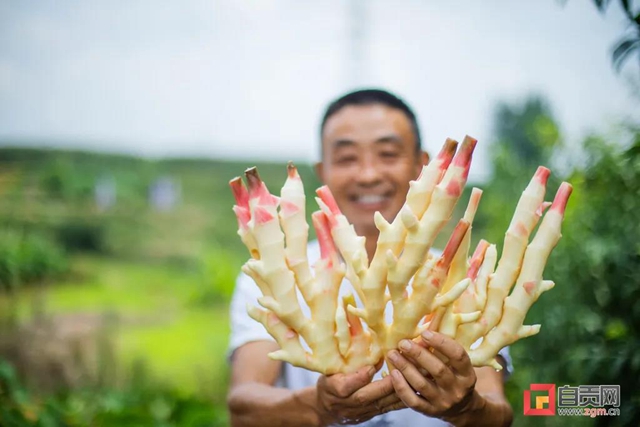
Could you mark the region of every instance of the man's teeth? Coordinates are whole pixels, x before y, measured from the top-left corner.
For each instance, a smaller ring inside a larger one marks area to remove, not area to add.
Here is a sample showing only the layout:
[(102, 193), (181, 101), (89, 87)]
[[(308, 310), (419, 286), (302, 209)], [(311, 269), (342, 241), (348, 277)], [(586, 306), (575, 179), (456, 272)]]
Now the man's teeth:
[(378, 195), (365, 195), (363, 196), (359, 196), (357, 200), (358, 200), (359, 203), (367, 204), (371, 204), (380, 203), (387, 199), (386, 198), (386, 197)]

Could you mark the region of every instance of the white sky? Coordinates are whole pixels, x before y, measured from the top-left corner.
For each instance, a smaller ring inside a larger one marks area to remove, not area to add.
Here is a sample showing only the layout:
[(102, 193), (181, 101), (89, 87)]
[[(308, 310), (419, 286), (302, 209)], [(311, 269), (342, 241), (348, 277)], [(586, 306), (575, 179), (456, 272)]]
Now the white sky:
[[(0, 141), (37, 140), (37, 144), (133, 153), (149, 156), (198, 156), (240, 158), (313, 159), (318, 148), (317, 126), (323, 109), (330, 100), (347, 90), (363, 86), (381, 86), (402, 95), (417, 111), (428, 148), (436, 150), (446, 137), (476, 136), (481, 142), (472, 174), (478, 177), (486, 173), (486, 147), (492, 136), (491, 121), (497, 100), (516, 101), (533, 92), (547, 96), (568, 140), (577, 140), (590, 131), (600, 130), (640, 110), (624, 81), (611, 70), (611, 49), (626, 27), (616, 1), (602, 17), (590, 0), (569, 0), (564, 7), (556, 0), (519, 1), (497, 0), (487, 1), (363, 0), (359, 20), (350, 19), (353, 0), (313, 1), (285, 0), (185, 0), (176, 3), (150, 0), (110, 1), (34, 1), (0, 0)], [(351, 42), (354, 31), (360, 35), (356, 45)]]

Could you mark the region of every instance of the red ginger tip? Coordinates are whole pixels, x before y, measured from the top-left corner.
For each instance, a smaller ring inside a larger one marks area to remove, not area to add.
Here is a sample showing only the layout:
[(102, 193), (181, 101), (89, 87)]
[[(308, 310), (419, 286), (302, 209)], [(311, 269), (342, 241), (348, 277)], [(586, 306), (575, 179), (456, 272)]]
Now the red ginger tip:
[(572, 192), (573, 188), (568, 182), (563, 182), (557, 192), (553, 202), (551, 206), (550, 210), (557, 210), (560, 214), (564, 214), (566, 207), (567, 202)]
[(256, 225), (263, 224), (271, 221), (275, 218), (274, 217), (267, 209), (261, 206), (256, 206), (254, 210), (254, 218)]
[(289, 161), (287, 165), (288, 178), (291, 179), (296, 179), (300, 180), (300, 177), (295, 166), (292, 161)]
[(322, 201), (329, 209), (333, 215), (341, 215), (341, 212), (334, 197), (328, 187), (328, 186), (324, 185), (316, 190), (316, 193)]
[(467, 171), (470, 166), (471, 161), (473, 152), (477, 143), (477, 140), (469, 136), (465, 136), (465, 137), (461, 146), (454, 158), (453, 163), (455, 166), (464, 167)]
[(478, 244), (471, 258), (469, 268), (467, 273), (467, 277), (473, 280), (475, 280), (481, 266), (483, 262), (486, 251), (490, 245), (486, 240), (482, 239)]
[(248, 190), (250, 199), (258, 199), (260, 204), (274, 206), (278, 204), (278, 198), (270, 194), (266, 186), (260, 177), (255, 166), (245, 171), (245, 175), (247, 179), (249, 188)]
[(230, 186), (237, 205), (243, 208), (249, 208), (249, 195), (247, 190), (241, 178), (242, 177), (236, 177), (229, 181)]
[(280, 207), (282, 214), (284, 217), (288, 217), (298, 212), (300, 209), (296, 204), (290, 201), (285, 200), (281, 200), (280, 203)]
[(544, 187), (547, 183), (548, 179), (550, 175), (550, 170), (547, 168), (543, 166), (539, 166), (534, 176)]
[[(323, 211), (317, 211), (312, 214), (312, 222), (315, 229), (319, 244), (320, 245), (321, 259), (332, 261), (331, 260), (336, 251), (336, 247), (331, 234), (331, 230), (328, 217)], [(330, 266), (332, 265), (331, 261), (329, 265)]]
[(446, 170), (449, 166), (453, 158), (457, 148), (458, 142), (451, 138), (447, 138), (447, 139), (439, 154), (437, 155), (436, 160), (441, 161), (440, 170)]
[(470, 225), (470, 223), (464, 219), (460, 219), (453, 232), (444, 250), (440, 262), (443, 267), (448, 268), (464, 237)]
[(238, 222), (239, 227), (244, 230), (248, 228), (248, 224), (251, 218), (251, 216), (250, 212), (248, 208), (244, 208), (237, 205), (233, 207), (233, 210), (236, 215)]

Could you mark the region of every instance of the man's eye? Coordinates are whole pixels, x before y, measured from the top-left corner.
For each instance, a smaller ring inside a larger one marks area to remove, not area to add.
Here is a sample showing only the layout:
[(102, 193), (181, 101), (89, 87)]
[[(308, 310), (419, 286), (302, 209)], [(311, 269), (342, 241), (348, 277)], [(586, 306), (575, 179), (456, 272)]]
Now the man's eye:
[(345, 164), (355, 162), (357, 159), (355, 155), (342, 155), (344, 156), (340, 156), (336, 159), (336, 163), (341, 164)]
[(381, 157), (386, 158), (394, 158), (398, 157), (398, 153), (394, 151), (384, 151), (380, 153)]

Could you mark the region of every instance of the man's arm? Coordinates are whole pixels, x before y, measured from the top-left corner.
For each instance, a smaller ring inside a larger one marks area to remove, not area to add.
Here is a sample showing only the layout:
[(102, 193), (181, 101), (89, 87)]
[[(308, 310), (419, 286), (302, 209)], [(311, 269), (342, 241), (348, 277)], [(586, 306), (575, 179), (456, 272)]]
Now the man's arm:
[(283, 366), (280, 362), (269, 359), (267, 354), (278, 349), (277, 344), (269, 341), (258, 341), (248, 343), (238, 348), (233, 354), (230, 390), (228, 396), (228, 404), (231, 415), (231, 424), (235, 427), (244, 427), (270, 425), (279, 426), (324, 426), (336, 423), (353, 423), (365, 421), (379, 414), (405, 407), (395, 392), (390, 378), (370, 383), (376, 370), (372, 367), (366, 367), (352, 374), (337, 374), (329, 376), (321, 376), (317, 385), (294, 391), (273, 387)]
[[(439, 333), (427, 332), (423, 335), (421, 342), (404, 341), (400, 343), (402, 354), (394, 349), (387, 354), (396, 367), (391, 374), (395, 391), (408, 407), (426, 415), (443, 419), (457, 426), (509, 426), (512, 421), (512, 410), (504, 395), (502, 375), (489, 368), (474, 369), (465, 350), (456, 341)], [(432, 348), (444, 356), (448, 363), (444, 362), (427, 348)]]
[(295, 392), (274, 386), (282, 368), (282, 362), (272, 360), (267, 357), (268, 353), (278, 350), (279, 346), (275, 342), (265, 341), (249, 342), (235, 350), (232, 357), (231, 380), (227, 401), (231, 417), (231, 423), (233, 427), (270, 425), (287, 426), (320, 426), (320, 418), (315, 408), (316, 394), (315, 387), (309, 387)]

